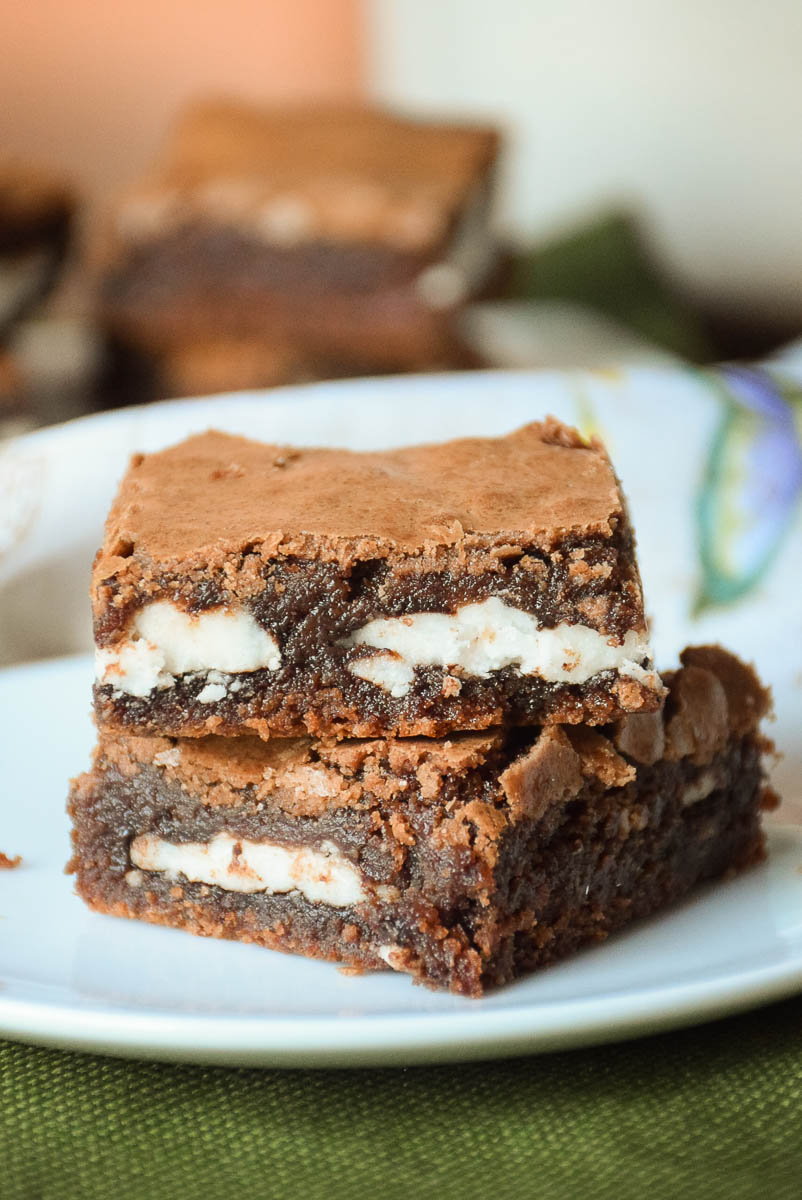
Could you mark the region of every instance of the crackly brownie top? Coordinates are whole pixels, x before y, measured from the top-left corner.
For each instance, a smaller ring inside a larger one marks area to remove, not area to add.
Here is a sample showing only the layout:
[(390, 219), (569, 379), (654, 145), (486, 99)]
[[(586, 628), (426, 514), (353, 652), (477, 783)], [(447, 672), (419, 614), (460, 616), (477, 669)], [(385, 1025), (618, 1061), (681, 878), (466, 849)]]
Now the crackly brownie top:
[(631, 759), (650, 765), (662, 759), (673, 761), (687, 758), (699, 766), (710, 763), (722, 750), (731, 737), (741, 737), (754, 733), (771, 708), (771, 694), (761, 683), (752, 667), (718, 645), (687, 647), (680, 656), (681, 668), (661, 676), (668, 690), (665, 705), (658, 713), (630, 713), (617, 724), (614, 739), (617, 749)]
[(234, 739), (215, 736), (195, 739), (126, 737), (100, 733), (95, 761), (128, 777), (136, 776), (143, 767), (153, 766), (210, 806), (241, 804), (246, 788), (260, 801), (298, 817), (319, 817), (328, 810), (357, 806), (367, 792), (374, 800), (395, 798), (413, 785), (423, 798), (437, 802), (443, 777), (455, 777), (483, 766), (504, 743), (500, 730), (458, 734), (450, 739), (368, 739), (327, 742), (304, 737), (264, 741), (248, 735)]
[[(498, 779), (496, 807), (504, 818), (493, 827), (523, 819), (538, 819), (549, 808), (577, 797), (588, 779), (605, 788), (622, 787), (636, 779), (638, 767), (684, 760), (701, 767), (712, 765), (731, 739), (754, 734), (770, 707), (770, 695), (751, 668), (717, 645), (685, 649), (680, 670), (665, 674), (669, 694), (662, 710), (648, 714), (631, 714), (609, 727), (551, 726), (532, 731), (531, 742), (521, 749), (502, 728), (459, 734), (447, 739), (418, 738), (356, 739), (337, 742), (317, 741), (309, 737), (263, 741), (255, 737), (189, 739), (128, 737), (101, 733), (95, 756), (97, 766), (134, 778), (143, 768), (155, 767), (205, 805), (241, 805), (245, 788), (259, 801), (297, 817), (319, 817), (327, 811), (359, 805), (365, 800), (402, 802), (412, 790), (432, 806), (443, 805), (443, 784), (476, 772), (480, 790), (483, 777)], [(476, 821), (482, 815), (468, 792), (467, 803)]]
[(424, 553), (443, 546), (496, 550), (502, 557), (523, 546), (550, 548), (570, 535), (610, 537), (623, 521), (622, 501), (614, 472), (599, 442), (585, 443), (576, 432), (550, 418), (500, 438), (473, 438), (382, 452), (357, 452), (333, 449), (290, 449), (215, 432), (195, 436), (167, 450), (134, 458), (110, 512), (95, 578), (102, 579), (125, 568), (126, 559), (209, 568), (245, 548), (264, 557), (293, 555), (344, 562), (403, 553)]
[(235, 103), (214, 103), (192, 108), (178, 125), (163, 163), (123, 199), (117, 211), (117, 235), (127, 242), (160, 237), (191, 219), (245, 227), (251, 235), (282, 246), (318, 239), (382, 244), (413, 253), (425, 252), (438, 244), (495, 156), (499, 137), (491, 128), (408, 119), (369, 107), (324, 106), (263, 109)]

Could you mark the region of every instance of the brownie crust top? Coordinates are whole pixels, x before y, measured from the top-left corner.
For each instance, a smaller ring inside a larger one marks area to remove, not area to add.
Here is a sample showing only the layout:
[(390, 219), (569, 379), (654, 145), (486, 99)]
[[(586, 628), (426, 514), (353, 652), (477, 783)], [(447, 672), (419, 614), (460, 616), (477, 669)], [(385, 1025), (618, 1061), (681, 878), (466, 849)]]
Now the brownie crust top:
[(134, 456), (109, 515), (103, 549), (96, 560), (95, 579), (104, 579), (133, 556), (156, 563), (212, 566), (238, 551), (257, 550), (263, 557), (293, 555), (344, 562), (403, 553), (422, 553), (444, 545), (489, 550), (505, 555), (527, 546), (550, 550), (568, 536), (610, 538), (626, 519), (617, 480), (603, 448), (550, 418), (500, 438), (471, 438), (382, 452), (287, 448), (211, 431), (160, 452)]

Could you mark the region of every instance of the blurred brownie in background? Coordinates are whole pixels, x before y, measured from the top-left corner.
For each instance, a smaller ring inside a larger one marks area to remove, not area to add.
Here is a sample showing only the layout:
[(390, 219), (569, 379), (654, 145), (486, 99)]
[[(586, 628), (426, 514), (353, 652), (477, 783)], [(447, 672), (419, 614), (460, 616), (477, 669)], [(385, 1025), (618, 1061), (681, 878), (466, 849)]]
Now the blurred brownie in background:
[(175, 391), (217, 390), (228, 385), (223, 363), (230, 362), (230, 386), (248, 386), (314, 377), (458, 367), (473, 361), (456, 333), (456, 314), (485, 285), (497, 262), (489, 222), (499, 135), (491, 128), (408, 119), (370, 108), (321, 107), (266, 110), (220, 102), (191, 110), (179, 124), (164, 161), (118, 202), (103, 251), (99, 315), (110, 338), (124, 353), (137, 352), (153, 364), (156, 380)]
[(15, 357), (5, 347), (0, 347), (0, 442), (7, 438), (26, 432), (36, 424), (31, 414), (28, 399), (26, 380)]
[(49, 293), (59, 276), (67, 249), (75, 204), (73, 196), (63, 183), (36, 169), (13, 162), (0, 161), (0, 333), (5, 334), (11, 325), (25, 315)]

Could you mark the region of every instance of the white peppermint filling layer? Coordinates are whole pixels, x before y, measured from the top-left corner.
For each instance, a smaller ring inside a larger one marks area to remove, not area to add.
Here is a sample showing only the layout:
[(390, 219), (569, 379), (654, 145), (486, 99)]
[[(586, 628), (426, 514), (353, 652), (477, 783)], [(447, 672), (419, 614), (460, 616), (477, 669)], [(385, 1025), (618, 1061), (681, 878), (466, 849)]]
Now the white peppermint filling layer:
[[(242, 610), (215, 609), (195, 614), (187, 613), (168, 601), (157, 601), (142, 608), (135, 614), (131, 636), (125, 641), (112, 647), (96, 651), (96, 678), (99, 683), (112, 685), (116, 692), (142, 697), (154, 689), (172, 686), (178, 676), (203, 672), (242, 673), (264, 668), (275, 670), (281, 665), (281, 657), (276, 639), (260, 626), (250, 614)], [(213, 675), (198, 697), (203, 703), (222, 699), (226, 692), (222, 679)]]
[[(151, 834), (137, 836), (130, 846), (130, 859), (134, 866), (145, 871), (163, 872), (169, 877), (182, 876), (191, 881), (220, 887), (228, 891), (277, 894), (298, 892), (311, 902), (343, 907), (367, 901), (371, 898), (358, 869), (330, 842), (323, 842), (319, 849), (289, 847), (267, 841), (251, 841), (220, 832), (207, 843), (171, 843)], [(374, 890), (381, 897), (391, 889), (380, 886)]]
[(494, 598), (462, 606), (452, 614), (421, 613), (410, 616), (374, 619), (342, 642), (348, 647), (362, 645), (386, 652), (350, 662), (350, 672), (383, 688), (396, 698), (405, 696), (413, 683), (415, 667), (436, 666), (459, 669), (470, 675), (486, 677), (492, 672), (512, 665), (525, 675), (537, 675), (548, 682), (583, 683), (602, 671), (615, 670), (618, 674), (652, 686), (657, 682), (654, 672), (640, 665), (643, 660), (650, 660), (651, 652), (646, 635), (630, 630), (620, 644), (586, 625), (562, 623), (553, 628), (540, 628), (535, 617)]
[(683, 807), (687, 807), (707, 798), (718, 788), (724, 785), (719, 772), (714, 769), (709, 769), (699, 774), (696, 779), (689, 783), (681, 794), (681, 803)]

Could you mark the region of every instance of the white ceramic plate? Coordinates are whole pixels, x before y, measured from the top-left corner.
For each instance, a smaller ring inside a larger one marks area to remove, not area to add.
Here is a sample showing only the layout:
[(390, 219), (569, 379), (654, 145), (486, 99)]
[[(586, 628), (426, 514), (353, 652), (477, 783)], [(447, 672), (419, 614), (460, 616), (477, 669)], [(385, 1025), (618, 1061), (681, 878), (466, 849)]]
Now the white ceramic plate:
[[(242, 945), (196, 939), (180, 932), (93, 915), (75, 897), (62, 867), (69, 853), (64, 801), (68, 778), (86, 766), (91, 746), (89, 658), (79, 655), (0, 671), (0, 850), (24, 856), (20, 869), (0, 873), (0, 1034), (23, 1040), (137, 1056), (239, 1064), (310, 1065), (434, 1062), (560, 1048), (640, 1034), (731, 1012), (802, 990), (802, 829), (773, 827), (769, 863), (735, 880), (706, 890), (680, 907), (575, 958), (478, 1001), (431, 993), (390, 972), (351, 978), (332, 967)], [(660, 659), (666, 665), (685, 642), (718, 639), (755, 661), (775, 690), (778, 719), (773, 731), (785, 756), (775, 779), (796, 818), (802, 768), (802, 620), (798, 596), (801, 539), (798, 517), (754, 589), (736, 603), (692, 618), (691, 601), (699, 586), (695, 517), (699, 483), (722, 410), (706, 383), (686, 371), (634, 371), (622, 376), (503, 374), (365, 382), (162, 405), (98, 417), (23, 438), (0, 456), (0, 654), (7, 662), (43, 652), (62, 653), (88, 648), (86, 588), (89, 565), (111, 492), (131, 450), (155, 448), (208, 425), (306, 444), (386, 445), (469, 432), (500, 432), (547, 412), (602, 429), (630, 496)]]

